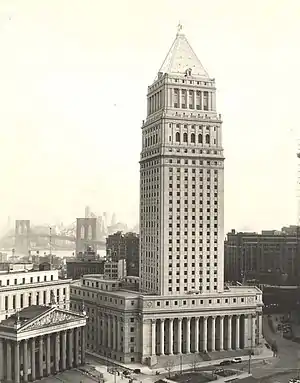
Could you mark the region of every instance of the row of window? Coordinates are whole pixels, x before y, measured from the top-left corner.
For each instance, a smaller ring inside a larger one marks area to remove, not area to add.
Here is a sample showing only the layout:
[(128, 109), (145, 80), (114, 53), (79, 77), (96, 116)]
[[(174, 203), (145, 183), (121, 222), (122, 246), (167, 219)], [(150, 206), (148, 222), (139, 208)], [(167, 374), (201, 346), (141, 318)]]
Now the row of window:
[[(212, 173), (216, 176), (218, 175), (218, 171), (217, 169), (211, 170), (212, 169), (195, 168), (191, 169), (190, 167), (190, 173), (188, 168), (184, 168), (184, 171), (180, 173), (184, 173), (186, 174), (181, 174), (177, 171), (176, 179), (179, 181), (183, 180), (186, 181), (188, 180), (188, 176), (192, 174), (198, 173), (202, 176), (206, 174), (208, 178), (207, 177), (207, 181), (210, 181), (210, 177)], [(153, 174), (158, 173), (158, 171), (154, 171), (154, 173), (150, 170), (142, 173), (141, 178), (141, 184), (148, 183), (159, 183), (160, 178), (158, 174), (158, 176), (153, 176)], [(173, 180), (173, 172), (169, 177), (169, 181)], [(173, 163), (173, 159), (169, 159), (169, 163)], [(218, 177), (214, 177), (214, 181), (218, 181)], [(180, 164), (180, 159), (177, 159), (176, 162)], [(184, 164), (188, 164), (187, 160), (184, 160)], [(193, 165), (197, 164), (196, 163), (195, 159), (192, 164)], [(201, 177), (199, 181), (202, 181)]]
[[(11, 310), (15, 310), (21, 308), (27, 307), (33, 305), (44, 305), (49, 304), (51, 300), (51, 296), (49, 290), (45, 290), (41, 292), (33, 293), (28, 293), (27, 298), (27, 303), (24, 294), (18, 294), (19, 302), (19, 307), (17, 307), (17, 295), (4, 296), (4, 305), (5, 311)], [(56, 289), (56, 302), (60, 302), (60, 289)], [(66, 288), (63, 288), (62, 291), (63, 297), (63, 301), (66, 302)], [(55, 290), (51, 290), (54, 295), (55, 297)]]
[[(196, 135), (193, 133), (191, 133), (190, 138), (190, 140), (188, 140), (188, 135), (187, 133), (183, 133), (183, 142), (188, 143), (196, 143)], [(181, 142), (181, 134), (178, 132), (176, 132), (175, 139), (176, 142), (179, 143)], [(206, 133), (204, 143), (206, 144), (210, 144), (210, 135)], [(198, 138), (197, 142), (200, 144), (203, 144), (203, 136), (202, 134), (198, 134)], [(216, 143), (216, 140), (214, 140), (214, 143)]]
[(47, 281), (53, 281), (54, 279), (54, 277), (51, 273), (50, 278), (46, 275), (42, 276), (44, 277), (38, 276), (36, 278), (32, 277), (28, 278), (22, 277), (24, 278), (7, 279), (6, 281), (3, 279), (0, 280), (0, 286), (8, 286), (24, 284), (29, 283), (33, 283)]
[[(160, 168), (155, 166), (162, 164), (162, 158), (159, 160), (150, 160), (141, 164), (141, 169), (145, 169), (150, 168), (149, 170), (141, 170), (141, 176), (145, 175), (146, 174), (151, 174), (158, 173), (160, 172)], [(206, 160), (208, 161), (203, 161), (199, 163), (201, 165), (206, 165), (213, 166), (211, 165), (218, 166), (222, 166), (223, 162), (221, 161), (216, 161)], [(199, 164), (195, 161), (197, 160), (191, 160), (187, 163), (194, 165)], [(186, 153), (188, 153), (188, 149), (186, 149), (182, 150)], [(195, 153), (195, 149), (192, 149), (191, 152)], [(178, 168), (177, 171), (179, 170), (180, 172), (180, 168)], [(170, 171), (172, 171), (172, 168), (170, 168)], [(152, 173), (149, 172), (154, 172)]]
[(144, 142), (144, 147), (147, 147), (158, 144), (160, 142), (159, 138), (160, 138), (157, 133), (153, 135), (152, 135), (149, 137), (145, 137)]

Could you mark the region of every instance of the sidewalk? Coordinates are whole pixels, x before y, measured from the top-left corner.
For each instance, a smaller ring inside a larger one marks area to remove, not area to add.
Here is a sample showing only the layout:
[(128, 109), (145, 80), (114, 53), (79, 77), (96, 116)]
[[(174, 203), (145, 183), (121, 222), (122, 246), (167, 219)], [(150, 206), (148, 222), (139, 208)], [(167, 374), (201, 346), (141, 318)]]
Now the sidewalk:
[[(115, 366), (119, 366), (120, 370), (129, 370), (140, 369), (142, 374), (150, 376), (155, 376), (157, 381), (159, 379), (159, 375), (156, 375), (156, 372), (162, 373), (166, 373), (166, 369), (162, 368), (152, 369), (147, 366), (140, 364), (133, 364), (128, 365), (108, 359), (107, 361), (111, 364), (114, 364)], [(251, 362), (267, 359), (273, 358), (273, 352), (265, 347), (264, 346), (262, 353), (258, 355), (251, 356)], [(209, 367), (213, 366), (217, 366), (226, 358), (222, 358), (217, 360), (205, 361), (197, 363), (197, 368)], [(103, 372), (105, 371), (110, 377), (110, 381), (113, 382), (118, 383), (125, 380), (126, 382), (126, 378), (121, 379), (121, 378), (117, 376), (117, 380), (114, 380), (114, 375), (107, 373), (107, 369), (105, 365), (100, 365), (95, 368), (99, 371)], [(183, 371), (192, 369), (190, 364), (186, 364), (184, 365), (174, 365), (171, 371)], [(103, 360), (103, 364), (105, 364), (105, 358), (98, 357), (99, 355), (89, 352), (88, 354), (99, 360)], [(249, 361), (249, 356), (241, 356), (242, 361)], [(146, 379), (141, 379), (144, 381)], [(230, 357), (227, 358), (230, 359)]]

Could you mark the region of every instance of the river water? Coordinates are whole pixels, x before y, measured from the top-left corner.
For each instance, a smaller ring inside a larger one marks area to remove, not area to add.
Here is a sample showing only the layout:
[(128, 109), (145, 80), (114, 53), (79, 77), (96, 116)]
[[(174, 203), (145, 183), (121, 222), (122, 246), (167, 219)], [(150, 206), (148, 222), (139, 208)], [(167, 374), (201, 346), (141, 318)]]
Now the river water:
[[(54, 255), (61, 258), (69, 257), (73, 257), (75, 253), (75, 250), (53, 250), (52, 253)], [(39, 250), (39, 255), (41, 256), (48, 255), (49, 253), (49, 249), (45, 249), (43, 250)], [(105, 257), (106, 253), (106, 250), (104, 249), (100, 249), (102, 250), (98, 250), (97, 252), (100, 256), (101, 257)], [(24, 254), (21, 254), (15, 253), (15, 256), (20, 258), (24, 256)], [(7, 251), (2, 251), (7, 254), (9, 258), (12, 255), (11, 252)], [(34, 255), (37, 253), (34, 251), (33, 250), (32, 255)]]

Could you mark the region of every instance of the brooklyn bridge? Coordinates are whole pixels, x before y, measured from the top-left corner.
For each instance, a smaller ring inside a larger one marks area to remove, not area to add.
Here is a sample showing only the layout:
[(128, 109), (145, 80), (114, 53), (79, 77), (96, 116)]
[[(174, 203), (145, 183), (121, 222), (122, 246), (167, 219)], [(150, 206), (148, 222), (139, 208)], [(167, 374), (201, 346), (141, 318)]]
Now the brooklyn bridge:
[(69, 227), (61, 229), (61, 228), (46, 226), (32, 226), (30, 220), (15, 220), (15, 228), (8, 231), (4, 236), (0, 237), (0, 250), (13, 250), (19, 253), (27, 254), (29, 250), (37, 250), (49, 248), (56, 250), (77, 250), (81, 251), (85, 246), (92, 245), (94, 248), (101, 249), (105, 248), (105, 239), (97, 229), (97, 220), (93, 218), (78, 218), (76, 222)]

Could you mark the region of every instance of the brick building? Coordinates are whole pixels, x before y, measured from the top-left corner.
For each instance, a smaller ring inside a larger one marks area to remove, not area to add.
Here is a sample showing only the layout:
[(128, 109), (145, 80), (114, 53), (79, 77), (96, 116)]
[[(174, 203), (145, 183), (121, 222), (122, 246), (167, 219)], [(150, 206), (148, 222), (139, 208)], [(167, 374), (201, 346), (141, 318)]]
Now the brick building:
[(262, 233), (238, 232), (234, 230), (228, 233), (224, 245), (224, 251), (225, 281), (240, 281), (252, 279), (256, 279), (259, 283), (274, 284), (297, 284), (300, 273), (299, 246), (299, 236), (296, 230), (292, 230), (284, 228), (280, 231), (262, 231)]
[(113, 261), (116, 262), (122, 259), (126, 260), (127, 275), (134, 276), (139, 276), (139, 238), (138, 234), (129, 232), (124, 234), (120, 231), (108, 236), (106, 240), (106, 247), (107, 257)]

